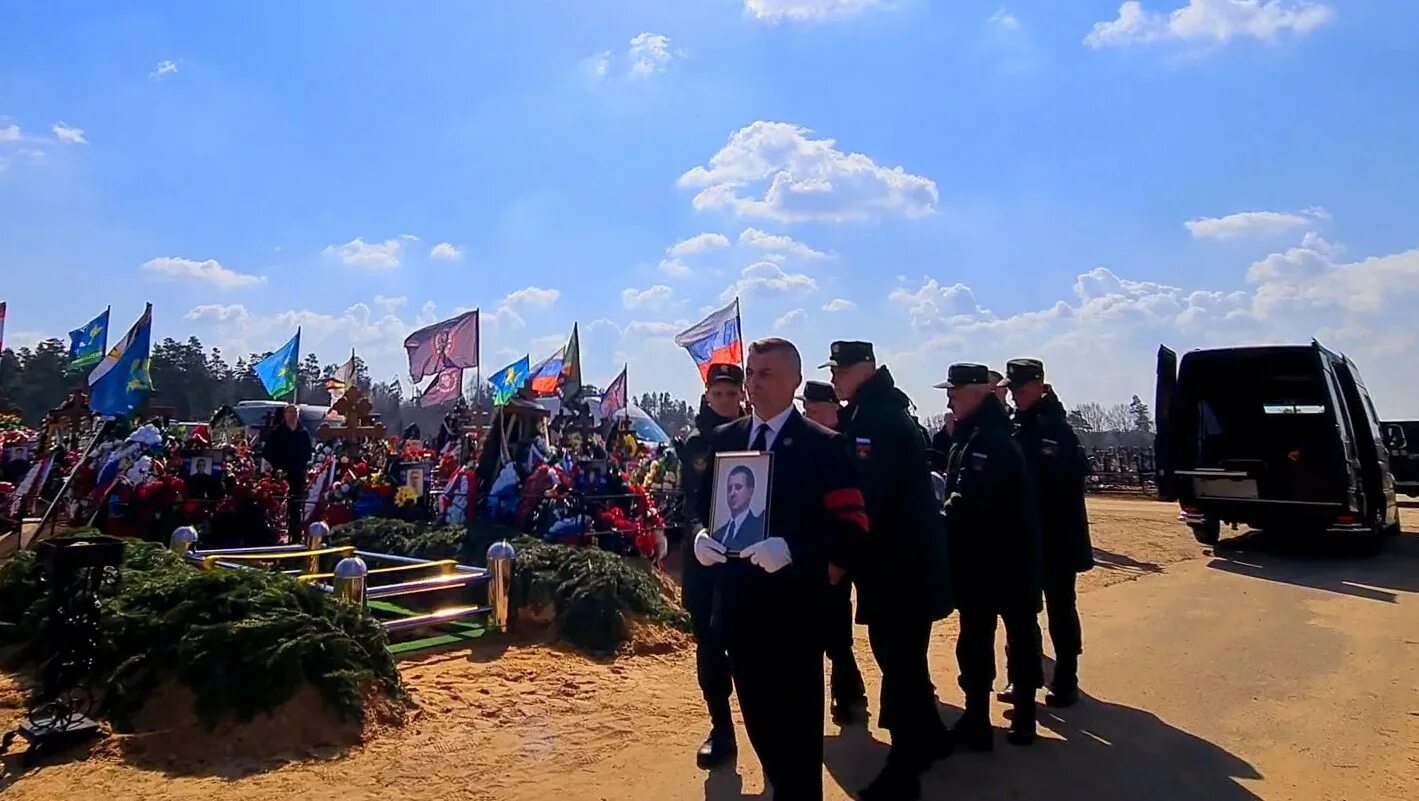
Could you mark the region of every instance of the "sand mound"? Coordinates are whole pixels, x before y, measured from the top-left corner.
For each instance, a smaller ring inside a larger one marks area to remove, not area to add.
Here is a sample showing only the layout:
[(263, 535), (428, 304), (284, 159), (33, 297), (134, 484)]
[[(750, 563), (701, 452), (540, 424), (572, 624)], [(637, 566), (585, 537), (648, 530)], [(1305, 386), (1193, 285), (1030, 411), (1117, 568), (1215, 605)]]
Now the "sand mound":
[(317, 690), (308, 686), (270, 715), (259, 715), (248, 723), (225, 722), (211, 730), (200, 724), (193, 712), (192, 690), (173, 683), (158, 689), (134, 719), (132, 732), (114, 733), (101, 748), (107, 753), (143, 767), (175, 775), (201, 775), (242, 776), (303, 759), (333, 757), (404, 724), (408, 707), (375, 691), (365, 696), (366, 722), (336, 717), (326, 709)]

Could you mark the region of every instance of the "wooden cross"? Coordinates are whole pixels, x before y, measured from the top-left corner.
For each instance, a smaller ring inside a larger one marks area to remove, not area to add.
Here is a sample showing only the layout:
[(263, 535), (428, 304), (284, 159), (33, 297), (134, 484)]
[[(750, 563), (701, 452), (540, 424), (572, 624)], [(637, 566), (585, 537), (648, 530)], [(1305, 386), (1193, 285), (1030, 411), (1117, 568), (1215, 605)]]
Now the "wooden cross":
[(386, 432), (382, 423), (372, 418), (372, 405), (357, 386), (351, 386), (331, 409), (344, 418), (344, 426), (334, 426), (324, 422), (317, 431), (317, 438), (323, 441), (339, 438), (345, 439), (347, 443), (354, 444), (367, 439), (384, 437)]

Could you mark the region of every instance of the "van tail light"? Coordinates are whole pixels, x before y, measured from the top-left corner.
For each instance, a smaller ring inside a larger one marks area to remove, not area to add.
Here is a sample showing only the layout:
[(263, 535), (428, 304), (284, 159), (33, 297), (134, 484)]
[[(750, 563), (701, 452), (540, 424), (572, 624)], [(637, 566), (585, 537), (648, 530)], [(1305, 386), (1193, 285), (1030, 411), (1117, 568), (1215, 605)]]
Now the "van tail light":
[(1341, 514), (1336, 519), (1336, 523), (1343, 525), (1352, 525), (1358, 523), (1359, 519), (1356, 515), (1346, 514)]
[(1191, 514), (1200, 514), (1202, 510), (1197, 506), (1185, 504), (1181, 504), (1181, 508), (1184, 513)]

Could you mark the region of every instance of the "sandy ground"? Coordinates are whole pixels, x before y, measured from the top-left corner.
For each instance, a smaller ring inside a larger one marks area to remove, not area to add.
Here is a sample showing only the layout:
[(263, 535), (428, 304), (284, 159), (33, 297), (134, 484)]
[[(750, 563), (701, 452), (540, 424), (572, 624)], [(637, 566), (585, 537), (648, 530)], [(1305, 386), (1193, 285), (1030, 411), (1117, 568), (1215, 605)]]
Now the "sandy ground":
[[(1090, 503), (1100, 567), (1082, 577), (1086, 649), (1082, 676), (1089, 698), (1075, 709), (1043, 713), (1043, 740), (1027, 750), (1000, 744), (992, 755), (963, 754), (941, 763), (928, 776), (926, 798), (999, 799), (1042, 797), (1104, 801), (1147, 799), (1269, 799), (1413, 801), (1419, 789), (1419, 537), (1403, 537), (1378, 558), (1337, 555), (1324, 545), (1304, 547), (1251, 542), (1208, 554), (1175, 519), (1177, 507), (1123, 498), (1093, 498)], [(738, 771), (697, 772), (692, 755), (706, 729), (691, 653), (683, 651), (596, 662), (544, 645), (518, 641), (406, 660), (400, 664), (420, 706), (404, 726), (373, 727), (359, 743), (357, 733), (330, 730), (317, 745), (297, 749), (268, 729), (225, 732), (227, 748), (179, 729), (107, 738), (87, 760), (41, 766), (1, 790), (14, 801), (313, 798), (330, 793), (346, 799), (710, 799), (722, 801), (760, 795), (763, 782), (744, 736)], [(840, 800), (871, 778), (885, 755), (885, 732), (827, 726), (827, 797)], [(954, 619), (937, 626), (930, 655), (945, 716), (954, 717), (961, 699), (954, 678)], [(877, 675), (860, 628), (858, 654), (875, 700)], [(0, 725), (12, 721), (19, 698), (0, 683)], [(1419, 531), (1419, 510), (1405, 510), (1406, 529)]]

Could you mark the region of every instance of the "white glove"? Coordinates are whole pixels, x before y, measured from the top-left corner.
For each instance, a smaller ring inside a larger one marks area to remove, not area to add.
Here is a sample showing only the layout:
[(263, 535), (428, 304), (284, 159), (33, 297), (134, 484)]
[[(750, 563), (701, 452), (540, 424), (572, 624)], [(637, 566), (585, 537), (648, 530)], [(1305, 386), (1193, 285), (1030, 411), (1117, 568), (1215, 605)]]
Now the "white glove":
[(693, 552), (698, 562), (707, 567), (727, 562), (726, 549), (722, 544), (712, 538), (703, 527), (696, 536), (693, 542)]
[(747, 559), (753, 564), (763, 569), (769, 573), (775, 573), (793, 562), (786, 540), (780, 537), (771, 537), (743, 549), (740, 553), (741, 557)]
[(655, 549), (653, 561), (657, 563), (662, 561), (668, 553), (669, 544), (664, 531), (657, 531), (655, 534)]

